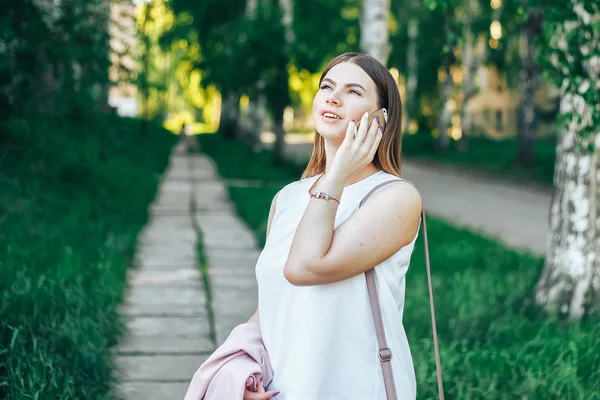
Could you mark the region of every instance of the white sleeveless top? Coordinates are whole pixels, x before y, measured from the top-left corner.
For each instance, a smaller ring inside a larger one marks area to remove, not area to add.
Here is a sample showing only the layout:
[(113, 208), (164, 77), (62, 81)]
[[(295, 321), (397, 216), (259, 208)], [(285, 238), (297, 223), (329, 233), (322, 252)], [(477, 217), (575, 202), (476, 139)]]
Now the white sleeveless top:
[[(274, 379), (267, 389), (281, 391), (277, 400), (347, 400), (352, 399), (387, 400), (386, 396), (375, 331), (364, 274), (331, 284), (301, 287), (290, 284), (282, 274), (295, 232), (310, 199), (308, 191), (319, 175), (286, 185), (279, 194), (269, 236), (257, 262), (256, 269), (260, 323), (264, 342), (274, 373)], [(412, 242), (375, 267), (378, 290), (388, 345), (393, 352), (392, 367), (399, 399), (407, 400), (416, 399), (416, 382), (409, 346), (402, 322), (406, 283), (405, 278), (416, 238)], [(362, 198), (377, 184), (399, 178), (380, 171), (344, 189), (337, 212), (334, 227), (339, 226), (357, 209)]]

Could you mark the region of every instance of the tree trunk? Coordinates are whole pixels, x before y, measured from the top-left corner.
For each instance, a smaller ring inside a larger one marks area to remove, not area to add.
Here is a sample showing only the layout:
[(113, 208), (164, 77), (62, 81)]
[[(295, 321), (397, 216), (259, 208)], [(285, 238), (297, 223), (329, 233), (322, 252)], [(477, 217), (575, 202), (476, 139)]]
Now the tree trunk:
[(463, 61), (465, 68), (462, 85), (463, 97), (462, 105), (460, 110), (462, 135), (457, 144), (458, 150), (462, 152), (466, 151), (468, 146), (468, 139), (472, 125), (472, 119), (471, 115), (467, 110), (467, 106), (471, 98), (476, 94), (477, 90), (475, 83), (475, 76), (484, 56), (477, 54), (475, 36), (469, 26), (464, 30), (465, 44), (463, 50)]
[(413, 6), (410, 11), (411, 15), (408, 22), (407, 69), (406, 90), (405, 109), (404, 113), (405, 121), (405, 131), (409, 131), (413, 111), (417, 109), (417, 105), (416, 92), (418, 84), (418, 62), (417, 43), (419, 31), (419, 21), (416, 15), (415, 15), (418, 2), (413, 0), (411, 5)]
[(240, 95), (235, 93), (224, 93), (224, 99), (222, 103), (220, 117), (219, 130), (224, 137), (231, 139), (237, 138), (238, 132), (238, 127), (239, 105)]
[(540, 72), (539, 67), (535, 59), (536, 54), (534, 44), (534, 40), (541, 32), (542, 17), (540, 12), (529, 10), (529, 17), (527, 21), (523, 26), (523, 33), (521, 37), (520, 52), (521, 65), (520, 78), (520, 103), (517, 112), (518, 160), (519, 164), (528, 167), (533, 166), (535, 162), (533, 149), (537, 120), (535, 104), (535, 94), (539, 85), (540, 79)]
[(242, 133), (242, 140), (250, 147), (256, 151), (259, 151), (262, 147), (260, 136), (264, 129), (264, 121), (266, 114), (265, 97), (258, 88), (254, 88), (249, 95), (249, 99), (247, 111), (244, 120), (244, 125), (240, 130)]
[(144, 6), (144, 22), (142, 32), (144, 44), (144, 55), (142, 93), (144, 108), (144, 114), (142, 117), (142, 123), (141, 130), (144, 137), (148, 134), (149, 105), (149, 75), (150, 53), (150, 39), (147, 32), (146, 25), (151, 15), (150, 4), (146, 3)]
[[(593, 153), (581, 148), (582, 140), (578, 135), (576, 123), (571, 123), (569, 127), (561, 132), (558, 143), (555, 176), (555, 192), (552, 200), (549, 218), (549, 235), (545, 267), (536, 289), (536, 301), (550, 311), (557, 311), (561, 314), (576, 318), (583, 315), (587, 303), (594, 301), (596, 308), (600, 307), (600, 264), (598, 254), (600, 247), (600, 160), (598, 148)], [(596, 132), (594, 140), (600, 146), (600, 132)], [(562, 100), (562, 104), (573, 101), (568, 98)]]
[(390, 0), (364, 0), (360, 18), (361, 39), (360, 43), (361, 51), (373, 57), (386, 66), (390, 50), (388, 28), (388, 16), (390, 5)]
[[(262, 77), (251, 90), (249, 94), (249, 100), (245, 122), (247, 124), (241, 129), (242, 135), (242, 139), (248, 146), (257, 151), (262, 147), (260, 136), (263, 130), (264, 120), (266, 114), (264, 94), (260, 93), (265, 84)], [(256, 17), (258, 2), (257, 0), (247, 0), (245, 12), (247, 20), (254, 20)]]
[(439, 135), (436, 141), (436, 151), (447, 151), (449, 147), (449, 141), (448, 130), (451, 124), (452, 111), (450, 105), (453, 89), (453, 85), (452, 78), (450, 74), (450, 64), (446, 61), (445, 69), (446, 79), (442, 84), (440, 99), (441, 111), (438, 117), (438, 125)]
[(292, 46), (295, 40), (295, 35), (293, 29), (293, 0), (279, 0), (280, 7), (282, 11), (282, 22), (285, 32), (285, 39), (287, 47), (287, 52), (289, 56)]
[(590, 14), (579, 1), (574, 0), (568, 4), (572, 10), (565, 19), (552, 26), (549, 47), (551, 63), (560, 75), (562, 82), (557, 82), (561, 88), (560, 127), (554, 181), (555, 191), (550, 208), (548, 244), (544, 270), (536, 288), (536, 302), (547, 310), (572, 318), (579, 318), (592, 308), (600, 309), (600, 119), (596, 110), (600, 100), (598, 92), (600, 77), (600, 37), (593, 29), (600, 21), (600, 14), (597, 9)]
[(284, 114), (285, 107), (277, 107), (273, 114), (273, 127), (275, 135), (275, 140), (273, 149), (274, 153), (274, 165), (282, 165), (285, 160), (285, 145)]
[[(273, 122), (274, 126), (275, 140), (273, 149), (274, 153), (274, 164), (279, 165), (284, 162), (285, 134), (283, 123), (284, 112), (286, 104), (278, 104), (273, 108)], [(284, 29), (285, 41), (285, 48), (284, 52), (286, 60), (290, 60), (295, 37), (293, 30), (293, 0), (279, 0), (279, 5), (282, 12), (282, 24)], [(289, 99), (289, 95), (287, 65), (281, 65), (277, 74), (275, 85), (280, 90), (286, 92), (285, 97)]]

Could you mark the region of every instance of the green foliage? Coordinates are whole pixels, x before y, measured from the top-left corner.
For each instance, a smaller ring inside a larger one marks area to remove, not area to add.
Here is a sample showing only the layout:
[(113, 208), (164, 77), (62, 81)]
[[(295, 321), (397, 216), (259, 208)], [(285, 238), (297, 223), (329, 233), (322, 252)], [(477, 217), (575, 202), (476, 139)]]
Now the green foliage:
[(73, 0), (38, 4), (32, 0), (14, 1), (4, 18), (0, 19), (0, 29), (3, 39), (3, 49), (0, 59), (0, 117), (41, 113), (77, 117), (88, 114), (98, 104), (106, 104), (109, 64), (109, 0)]
[(138, 121), (99, 115), (77, 122), (59, 119), (13, 120), (3, 122), (0, 126), (3, 136), (0, 145), (0, 267), (0, 399), (102, 399), (110, 397), (111, 375), (114, 367), (109, 349), (124, 327), (116, 311), (126, 284), (126, 271), (131, 264), (137, 236), (147, 219), (147, 207), (153, 198), (176, 136), (153, 124), (148, 136), (142, 137)]
[(402, 149), (404, 157), (412, 161), (424, 160), (430, 163), (460, 167), (471, 173), (487, 174), (524, 183), (534, 183), (550, 187), (553, 181), (556, 152), (556, 138), (537, 139), (534, 144), (534, 156), (537, 161), (536, 166), (527, 168), (519, 166), (517, 162), (518, 154), (518, 143), (516, 137), (502, 140), (495, 140), (482, 137), (469, 137), (469, 144), (467, 150), (461, 151), (458, 147), (458, 142), (452, 141), (448, 150), (442, 154), (434, 151), (435, 138), (427, 133), (420, 133), (413, 135), (403, 135)]
[[(494, 241), (463, 229), (458, 229), (441, 220), (428, 217), (428, 226), (437, 321), (446, 396), (453, 399), (600, 399), (600, 322), (593, 320), (565, 325), (547, 317), (534, 306), (530, 295), (544, 264), (540, 259), (510, 250)], [(407, 277), (407, 292), (403, 324), (407, 332), (416, 371), (419, 399), (437, 398), (437, 387), (422, 239), (418, 238)], [(256, 232), (258, 240), (263, 242), (270, 201), (278, 188), (229, 188), (232, 198), (240, 214)], [(218, 137), (203, 137), (202, 142), (210, 140), (212, 146), (204, 148), (229, 178), (249, 178), (246, 163), (230, 166), (233, 159), (243, 157), (248, 163), (253, 156), (249, 149), (237, 148), (231, 153), (222, 150), (230, 145)], [(271, 165), (260, 173), (258, 166), (251, 177), (275, 173)], [(299, 179), (293, 168), (286, 174), (288, 182)]]
[(250, 152), (245, 144), (240, 141), (221, 138), (219, 135), (206, 134), (197, 136), (202, 149), (211, 156), (219, 160), (224, 159), (228, 159), (228, 163), (217, 163), (218, 172), (220, 176), (226, 179), (242, 179), (263, 181), (266, 184), (275, 184), (289, 181), (290, 175), (299, 178), (304, 170), (304, 166), (291, 163), (287, 163), (277, 168), (273, 168), (273, 158), (270, 150), (264, 150), (259, 153)]
[(296, 38), (296, 43), (294, 49), (294, 61), (298, 69), (305, 69), (312, 73), (318, 72), (333, 58), (342, 53), (350, 51), (359, 51), (360, 35), (359, 18), (362, 2), (356, 0), (344, 1), (342, 5), (338, 0), (316, 1), (294, 1), (294, 16), (293, 27)]
[(582, 144), (588, 146), (590, 151), (594, 151), (594, 137), (598, 135), (600, 124), (600, 93), (598, 89), (598, 82), (600, 78), (600, 13), (600, 7), (595, 0), (572, 0), (564, 3), (561, 7), (554, 7), (547, 10), (543, 36), (545, 45), (542, 49), (541, 60), (546, 69), (545, 77), (561, 88), (562, 102), (559, 118), (559, 123), (564, 131), (568, 131), (573, 126), (583, 140)]

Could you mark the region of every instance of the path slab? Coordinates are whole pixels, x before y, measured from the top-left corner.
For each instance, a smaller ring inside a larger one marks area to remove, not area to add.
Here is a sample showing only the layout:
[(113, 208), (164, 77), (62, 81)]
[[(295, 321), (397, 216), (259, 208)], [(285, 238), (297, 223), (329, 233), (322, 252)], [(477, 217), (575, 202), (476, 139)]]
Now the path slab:
[(178, 399), (183, 399), (189, 386), (189, 382), (126, 382), (121, 385), (119, 392), (123, 398), (132, 399), (155, 400)]
[(197, 315), (206, 311), (206, 298), (200, 285), (197, 286), (184, 286), (178, 287), (174, 286), (162, 287), (148, 286), (131, 288), (127, 293), (127, 297), (122, 306), (122, 312), (129, 315)]
[(147, 337), (137, 337), (134, 339), (130, 338), (119, 345), (116, 350), (119, 355), (167, 355), (182, 354), (187, 355), (199, 353), (209, 353), (215, 350), (211, 340), (207, 337), (187, 337), (171, 336), (167, 337), (155, 336), (149, 336)]
[[(168, 382), (172, 382), (189, 383), (193, 375), (198, 368), (208, 357), (208, 355), (196, 354), (194, 355), (148, 355), (126, 356), (118, 356), (115, 358), (120, 371), (126, 371), (125, 381)], [(170, 399), (174, 397), (166, 397)]]
[(124, 382), (119, 389), (119, 393), (123, 398), (130, 399), (156, 400), (177, 399), (183, 399), (189, 385), (189, 382)]

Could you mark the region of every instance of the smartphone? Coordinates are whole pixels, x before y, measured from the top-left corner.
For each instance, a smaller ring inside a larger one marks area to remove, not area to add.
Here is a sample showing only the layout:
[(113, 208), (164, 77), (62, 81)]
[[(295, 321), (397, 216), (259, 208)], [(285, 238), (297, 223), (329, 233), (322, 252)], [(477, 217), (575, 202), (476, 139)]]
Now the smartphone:
[(369, 128), (371, 126), (371, 122), (378, 116), (379, 116), (379, 125), (383, 127), (385, 130), (385, 126), (388, 118), (387, 111), (385, 108), (381, 108), (369, 114), (368, 119), (368, 124)]

